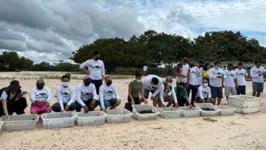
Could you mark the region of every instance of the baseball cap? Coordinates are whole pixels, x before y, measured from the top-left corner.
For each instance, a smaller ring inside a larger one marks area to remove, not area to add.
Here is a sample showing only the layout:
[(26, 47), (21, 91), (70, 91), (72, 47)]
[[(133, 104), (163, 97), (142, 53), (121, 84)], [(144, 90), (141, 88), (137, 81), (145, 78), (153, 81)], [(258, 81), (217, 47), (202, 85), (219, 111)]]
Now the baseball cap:
[(10, 82), (10, 86), (15, 87), (20, 87), (19, 81), (18, 80), (14, 80)]

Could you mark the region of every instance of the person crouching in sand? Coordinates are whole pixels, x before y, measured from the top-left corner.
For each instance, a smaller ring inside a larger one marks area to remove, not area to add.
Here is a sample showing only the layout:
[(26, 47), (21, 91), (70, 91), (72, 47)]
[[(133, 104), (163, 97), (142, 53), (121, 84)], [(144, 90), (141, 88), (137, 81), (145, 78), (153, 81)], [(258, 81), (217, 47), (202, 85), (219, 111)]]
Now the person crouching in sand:
[(49, 103), (51, 100), (51, 90), (48, 88), (43, 86), (45, 86), (44, 80), (40, 79), (36, 81), (36, 88), (33, 88), (30, 94), (30, 99), (32, 103), (31, 106), (31, 114), (36, 114), (49, 113), (51, 112), (51, 108)]
[(186, 106), (190, 105), (190, 107), (192, 107), (189, 100), (186, 88), (183, 86), (186, 85), (182, 82), (181, 82), (177, 84), (179, 85), (174, 88), (176, 95), (179, 107), (180, 106)]
[(74, 95), (74, 89), (69, 83), (70, 79), (70, 75), (66, 74), (67, 75), (63, 75), (61, 79), (62, 83), (62, 85), (58, 86), (56, 90), (57, 96), (57, 103), (56, 103), (52, 106), (52, 110), (55, 112), (71, 111), (75, 110)]
[(86, 75), (83, 80), (83, 84), (81, 84), (77, 87), (76, 92), (76, 111), (79, 112), (81, 111), (81, 108), (83, 108), (85, 113), (87, 113), (89, 111), (94, 111), (94, 110), (99, 104), (96, 87), (95, 86), (92, 82), (91, 84), (91, 79), (90, 75)]
[(166, 107), (170, 107), (171, 105), (176, 104), (173, 106), (178, 107), (177, 99), (176, 96), (173, 84), (172, 78), (173, 77), (169, 76), (165, 79), (167, 80), (163, 83), (163, 88), (161, 90), (159, 94), (161, 96), (156, 96), (156, 100), (153, 101), (153, 105), (156, 107), (159, 102), (159, 107), (163, 107), (163, 105), (162, 105), (160, 100), (158, 99), (161, 97), (163, 97), (164, 101), (164, 102), (168, 102), (168, 105), (167, 103)]
[(25, 114), (24, 110), (27, 106), (27, 102), (25, 97), (24, 99), (24, 95), (28, 92), (21, 90), (21, 87), (18, 80), (14, 80), (10, 83), (9, 87), (4, 88), (0, 90), (1, 95), (0, 100), (1, 101), (0, 106), (0, 117), (4, 114), (7, 120), (10, 117), (7, 115), (11, 115), (15, 112), (18, 115)]
[[(109, 107), (110, 107), (110, 110), (115, 108), (120, 105), (121, 101), (120, 97), (115, 86), (112, 84), (112, 80), (111, 76), (106, 76), (105, 79), (105, 84), (103, 84), (100, 88), (99, 94), (100, 98), (100, 100), (101, 110), (106, 112)], [(115, 99), (114, 97), (115, 95)]]

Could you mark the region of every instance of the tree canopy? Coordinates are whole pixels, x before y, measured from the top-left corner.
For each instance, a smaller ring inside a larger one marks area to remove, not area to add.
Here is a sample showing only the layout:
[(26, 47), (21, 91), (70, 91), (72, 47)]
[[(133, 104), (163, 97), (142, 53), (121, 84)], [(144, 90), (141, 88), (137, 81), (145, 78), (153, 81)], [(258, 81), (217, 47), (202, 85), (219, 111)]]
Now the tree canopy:
[(121, 67), (141, 67), (148, 64), (168, 63), (168, 64), (180, 62), (180, 58), (185, 56), (193, 60), (216, 61), (216, 60), (223, 61), (233, 61), (252, 62), (256, 60), (264, 61), (262, 58), (266, 56), (266, 48), (259, 45), (259, 42), (255, 39), (249, 39), (241, 34), (240, 32), (225, 31), (213, 32), (208, 32), (192, 40), (185, 38), (181, 36), (162, 33), (158, 33), (152, 30), (148, 30), (138, 37), (134, 35), (128, 40), (118, 38), (98, 39), (92, 43), (81, 47), (76, 51), (72, 53), (74, 55), (70, 58), (76, 63), (80, 63), (92, 57), (92, 52), (96, 50), (100, 51), (101, 57), (107, 67), (114, 65)]
[[(259, 45), (259, 42), (253, 38), (249, 39), (239, 32), (226, 31), (212, 32), (208, 32), (203, 35), (201, 35), (194, 39), (188, 39), (181, 36), (163, 33), (158, 33), (150, 29), (139, 36), (134, 35), (128, 40), (116, 37), (112, 38), (101, 38), (96, 40), (90, 44), (82, 46), (79, 49), (72, 53), (71, 59), (77, 63), (81, 63), (91, 58), (93, 50), (99, 50), (101, 59), (104, 61), (107, 73), (115, 72), (116, 67), (123, 68), (141, 68), (145, 65), (151, 65), (163, 63), (167, 64), (171, 64), (179, 62), (181, 58), (185, 56), (195, 61), (202, 60), (206, 62), (219, 60), (220, 61), (232, 61), (253, 62), (258, 60), (264, 63), (266, 62), (261, 58), (266, 58), (266, 48)], [(25, 70), (42, 71), (75, 71), (79, 70), (78, 65), (74, 65), (58, 59), (58, 64), (52, 66), (47, 62), (42, 62), (38, 64), (34, 64), (32, 60), (24, 57), (20, 57), (16, 52), (12, 51), (13, 52), (3, 52), (0, 56), (0, 70), (5, 71)]]

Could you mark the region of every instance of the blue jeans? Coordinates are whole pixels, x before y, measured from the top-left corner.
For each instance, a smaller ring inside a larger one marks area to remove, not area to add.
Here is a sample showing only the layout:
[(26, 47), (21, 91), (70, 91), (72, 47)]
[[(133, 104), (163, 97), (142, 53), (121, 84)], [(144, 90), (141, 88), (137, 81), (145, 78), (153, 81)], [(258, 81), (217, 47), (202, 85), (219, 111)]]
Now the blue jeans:
[(156, 89), (152, 90), (150, 90), (144, 89), (144, 98), (147, 99), (148, 99), (150, 91), (152, 93), (153, 95)]
[[(97, 100), (96, 99), (95, 105), (92, 109), (90, 106), (90, 105), (92, 101), (92, 99), (87, 100), (89, 101), (83, 101), (85, 104), (89, 109), (89, 111), (94, 111), (94, 109), (101, 103)], [(75, 100), (76, 107), (76, 111), (79, 112), (81, 111), (82, 106), (76, 101)]]

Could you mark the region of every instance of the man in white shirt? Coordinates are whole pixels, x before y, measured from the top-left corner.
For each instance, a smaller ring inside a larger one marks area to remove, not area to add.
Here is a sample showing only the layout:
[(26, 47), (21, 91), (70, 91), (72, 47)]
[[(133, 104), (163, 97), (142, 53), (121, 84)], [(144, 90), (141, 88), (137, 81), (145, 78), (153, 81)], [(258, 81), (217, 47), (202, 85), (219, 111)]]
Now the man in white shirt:
[(191, 99), (191, 105), (194, 106), (195, 106), (194, 104), (195, 98), (196, 100), (197, 91), (199, 86), (198, 79), (198, 75), (200, 70), (198, 66), (195, 66), (193, 62), (190, 62), (189, 78), (188, 85), (189, 83), (189, 89), (188, 96), (190, 92), (190, 89), (192, 94)]
[(224, 83), (225, 93), (227, 101), (228, 101), (228, 97), (230, 94), (233, 95), (237, 95), (236, 89), (238, 88), (237, 85), (238, 87), (237, 82), (237, 77), (235, 71), (232, 69), (234, 68), (233, 64), (228, 64), (227, 69), (225, 72), (225, 76)]
[[(91, 81), (95, 86), (96, 88), (97, 94), (99, 94), (99, 89), (102, 84), (102, 83), (104, 79), (105, 73), (105, 69), (104, 62), (101, 60), (99, 60), (100, 55), (98, 51), (94, 51), (93, 54), (93, 59), (88, 60), (81, 64), (80, 67), (82, 70), (84, 72), (89, 75), (90, 75)], [(87, 66), (87, 70), (86, 68)]]
[(81, 108), (83, 108), (85, 113), (87, 113), (89, 111), (93, 111), (99, 104), (98, 97), (97, 95), (95, 86), (91, 81), (90, 75), (86, 75), (83, 80), (83, 84), (79, 85), (76, 90), (76, 103), (75, 101), (76, 107), (76, 111), (79, 112), (81, 111)]
[(211, 90), (208, 84), (208, 80), (209, 79), (205, 78), (204, 77), (202, 85), (198, 88), (198, 92), (196, 98), (196, 102), (201, 103), (206, 103), (210, 102), (212, 97), (211, 92)]
[[(155, 75), (149, 75), (145, 77), (142, 82), (143, 90), (144, 96), (145, 100), (144, 100), (146, 104), (148, 103), (147, 99), (148, 99), (150, 91), (152, 94), (151, 100), (156, 100), (156, 96), (161, 94), (163, 87), (164, 89), (163, 84), (161, 78)], [(164, 106), (164, 101), (163, 97), (160, 98), (161, 104), (161, 106), (164, 107), (165, 105)]]
[[(189, 73), (190, 67), (188, 63), (188, 60), (185, 56), (182, 60), (182, 69), (180, 70), (183, 70), (179, 73), (177, 73), (177, 78), (181, 78), (181, 82), (185, 84), (183, 85), (187, 90), (189, 93), (189, 85), (187, 84), (189, 80)], [(178, 87), (178, 82), (177, 85)]]
[(105, 111), (105, 113), (110, 106), (110, 110), (115, 108), (120, 105), (121, 101), (120, 97), (116, 88), (112, 83), (112, 79), (111, 76), (107, 76), (106, 78), (105, 76), (105, 84), (103, 84), (100, 88), (99, 97), (100, 95), (100, 103), (102, 111)]
[(4, 115), (5, 115), (6, 119), (10, 118), (8, 116), (8, 115), (12, 115), (14, 112), (18, 115), (24, 114), (25, 113), (24, 111), (27, 106), (27, 103), (26, 98), (22, 97), (26, 94), (26, 91), (22, 91), (19, 82), (20, 81), (14, 80), (12, 82), (11, 80), (9, 87), (4, 88), (0, 90), (0, 99), (1, 103), (0, 104), (0, 117)]
[(219, 106), (223, 97), (223, 85), (224, 77), (225, 73), (224, 73), (223, 69), (221, 69), (220, 65), (220, 61), (219, 63), (218, 61), (214, 63), (214, 67), (210, 69), (209, 74), (209, 82), (211, 90), (212, 97), (213, 101), (213, 104), (217, 104), (216, 103), (218, 99), (218, 103), (217, 103)]
[(238, 86), (237, 91), (237, 95), (246, 95), (246, 82), (248, 75), (247, 71), (244, 69), (243, 68), (243, 63), (240, 62), (238, 65), (238, 68), (235, 69), (235, 71), (237, 78), (237, 84)]
[(68, 74), (64, 75), (63, 75), (61, 79), (62, 83), (62, 85), (58, 86), (56, 90), (57, 99), (57, 103), (56, 103), (51, 107), (54, 112), (72, 111), (75, 110), (74, 95), (74, 89), (69, 83), (70, 79), (70, 75), (66, 75)]
[(255, 66), (251, 68), (250, 73), (250, 74), (252, 78), (253, 94), (251, 95), (258, 97), (260, 97), (260, 94), (263, 92), (264, 88), (264, 73), (266, 72), (265, 68), (261, 66), (260, 62), (255, 62), (256, 65)]

